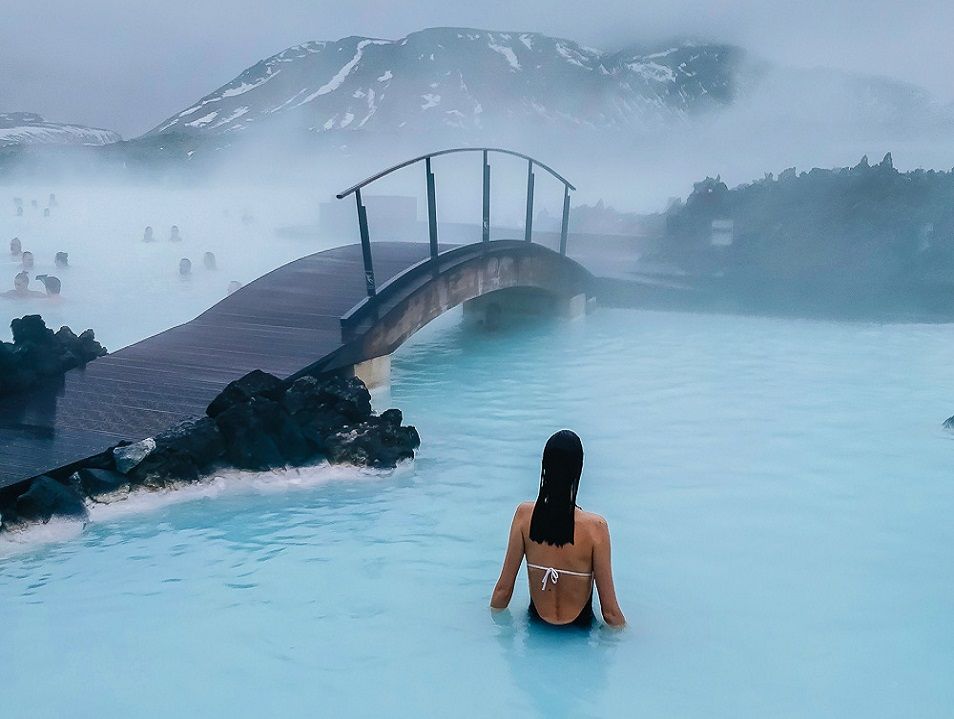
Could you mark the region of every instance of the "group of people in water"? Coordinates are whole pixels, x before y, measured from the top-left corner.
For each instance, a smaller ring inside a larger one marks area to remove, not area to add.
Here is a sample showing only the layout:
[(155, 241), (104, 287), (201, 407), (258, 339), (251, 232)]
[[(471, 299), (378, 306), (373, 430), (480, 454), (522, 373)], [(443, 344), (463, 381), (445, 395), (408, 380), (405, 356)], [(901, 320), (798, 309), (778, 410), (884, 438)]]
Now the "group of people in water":
[[(153, 226), (145, 226), (143, 237), (143, 242), (149, 243), (157, 241), (154, 231)], [(168, 239), (171, 242), (179, 242), (183, 240), (179, 229), (177, 225), (171, 225), (170, 232)]]
[[(187, 277), (191, 275), (192, 269), (192, 261), (188, 258), (182, 258), (179, 262), (179, 275), (182, 277)], [(215, 255), (211, 252), (205, 252), (203, 258), (203, 265), (206, 270), (218, 270)]]
[[(193, 264), (190, 258), (184, 257), (179, 260), (178, 271), (180, 278), (189, 278), (192, 274)], [(206, 270), (218, 270), (216, 255), (208, 251), (203, 254), (202, 262), (203, 266)], [(178, 225), (172, 225), (168, 237), (168, 242), (181, 242), (183, 239)], [(150, 243), (157, 241), (154, 230), (152, 226), (146, 226), (143, 235), (143, 242)], [(227, 293), (231, 294), (242, 286), (239, 282), (233, 280), (229, 284)]]
[[(11, 259), (21, 266), (15, 276), (13, 289), (0, 293), (0, 297), (7, 299), (29, 299), (36, 298), (59, 299), (61, 295), (62, 283), (58, 276), (47, 274), (38, 274), (33, 278), (44, 285), (44, 291), (30, 289), (31, 277), (35, 264), (34, 252), (23, 249), (22, 243), (19, 237), (10, 239), (9, 248)], [(192, 273), (192, 261), (188, 258), (181, 258), (179, 262), (178, 273), (181, 278), (189, 278)], [(205, 270), (218, 270), (216, 256), (211, 252), (205, 252), (202, 259)], [(54, 265), (58, 268), (69, 268), (69, 257), (67, 252), (55, 252)], [(181, 241), (181, 236), (177, 226), (171, 226), (170, 241)], [(233, 280), (228, 285), (227, 294), (231, 294), (242, 286), (240, 282)], [(144, 241), (154, 241), (154, 234), (151, 227), (146, 227), (144, 234)], [(51, 195), (51, 199), (55, 199), (55, 195)]]
[[(35, 260), (32, 252), (23, 249), (20, 237), (14, 237), (10, 242), (10, 256), (20, 267), (14, 278), (14, 288), (0, 293), (0, 298), (11, 299), (27, 299), (36, 298), (59, 299), (63, 283), (58, 277), (48, 274), (36, 274), (32, 281), (43, 283), (44, 291), (31, 289), (30, 284)], [(182, 257), (178, 264), (178, 276), (184, 280), (192, 276), (193, 262), (189, 257)], [(213, 271), (218, 269), (217, 258), (213, 252), (205, 252), (202, 257), (202, 265), (207, 270)], [(166, 241), (177, 243), (184, 241), (178, 225), (171, 225)], [(56, 268), (65, 268), (69, 266), (67, 252), (56, 252), (54, 262)], [(151, 243), (158, 241), (153, 226), (146, 226), (143, 233), (142, 242)], [(49, 217), (51, 209), (58, 206), (56, 194), (50, 192), (47, 206), (44, 210), (44, 215)], [(24, 214), (24, 199), (15, 196), (13, 200), (17, 216), (21, 218)], [(242, 283), (233, 280), (228, 283), (227, 294), (230, 295), (242, 287)], [(34, 209), (39, 209), (39, 202), (33, 198), (29, 203)]]
[[(58, 203), (54, 192), (49, 194), (47, 207), (43, 209), (43, 217), (50, 217), (52, 208), (56, 207)], [(19, 217), (24, 217), (24, 210), (23, 199), (19, 197), (13, 197), (16, 215)], [(35, 199), (31, 199), (31, 206), (35, 209), (39, 209), (39, 202)]]
[[(31, 280), (30, 275), (35, 265), (35, 259), (32, 252), (23, 250), (19, 237), (13, 237), (10, 242), (10, 255), (14, 262), (20, 262), (20, 271), (14, 276), (14, 289), (0, 293), (0, 297), (7, 299), (18, 299), (41, 298), (53, 300), (60, 300), (62, 284), (57, 276), (46, 274), (36, 274), (35, 279), (44, 285), (44, 292), (30, 289)], [(57, 252), (54, 259), (54, 263), (57, 268), (65, 268), (69, 266), (67, 252)]]
[[(7, 299), (19, 299), (42, 298), (55, 301), (61, 298), (62, 283), (58, 276), (47, 274), (36, 274), (33, 279), (44, 285), (44, 291), (30, 289), (31, 277), (35, 264), (34, 252), (23, 249), (20, 237), (14, 237), (9, 241), (10, 258), (21, 266), (15, 276), (13, 289), (0, 293), (0, 297)], [(68, 252), (55, 252), (54, 261), (55, 267), (60, 269), (69, 267)], [(50, 217), (52, 208), (58, 207), (58, 203), (55, 193), (49, 193), (47, 208), (42, 209), (44, 217)], [(23, 198), (13, 197), (17, 217), (22, 217), (24, 213)], [(39, 203), (35, 198), (29, 202), (34, 209), (39, 209)]]

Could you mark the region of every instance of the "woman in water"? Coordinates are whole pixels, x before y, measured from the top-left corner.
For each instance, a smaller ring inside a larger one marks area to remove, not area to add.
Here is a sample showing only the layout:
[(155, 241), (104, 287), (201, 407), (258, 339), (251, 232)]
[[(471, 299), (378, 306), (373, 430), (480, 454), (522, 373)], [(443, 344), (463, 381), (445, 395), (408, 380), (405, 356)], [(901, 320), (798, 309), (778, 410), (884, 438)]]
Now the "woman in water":
[(518, 506), (512, 524), (502, 570), (491, 599), (491, 608), (499, 610), (508, 607), (522, 559), (526, 556), (530, 595), (529, 616), (551, 625), (591, 626), (594, 618), (592, 603), (594, 579), (604, 621), (612, 627), (624, 627), (625, 618), (619, 606), (612, 577), (610, 539), (607, 523), (601, 516), (581, 510), (575, 502), (583, 464), (583, 448), (579, 437), (570, 430), (562, 430), (550, 437), (544, 449), (539, 493), (536, 502), (524, 502)]

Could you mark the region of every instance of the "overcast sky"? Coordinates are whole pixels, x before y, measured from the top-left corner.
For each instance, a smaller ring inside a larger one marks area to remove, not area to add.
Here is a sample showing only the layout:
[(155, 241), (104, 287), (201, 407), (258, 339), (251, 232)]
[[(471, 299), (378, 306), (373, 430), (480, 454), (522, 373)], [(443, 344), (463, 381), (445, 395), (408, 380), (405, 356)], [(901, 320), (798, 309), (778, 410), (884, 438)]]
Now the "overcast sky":
[(145, 3), (138, 0), (4, 0), (0, 16), (0, 111), (35, 111), (57, 121), (71, 121), (115, 129), (128, 138), (140, 134), (232, 78), (259, 60), (303, 41), (358, 35), (395, 38), (429, 26), (465, 26), (502, 30), (529, 30), (569, 38), (604, 50), (691, 34), (739, 44), (771, 61), (794, 66), (826, 66), (886, 75), (923, 85), (947, 102), (954, 100), (954, 85), (950, 77), (954, 44), (954, 2), (929, 0), (614, 0), (591, 2), (556, 0), (361, 0), (346, 2), (292, 0), (208, 2), (201, 0), (167, 0)]

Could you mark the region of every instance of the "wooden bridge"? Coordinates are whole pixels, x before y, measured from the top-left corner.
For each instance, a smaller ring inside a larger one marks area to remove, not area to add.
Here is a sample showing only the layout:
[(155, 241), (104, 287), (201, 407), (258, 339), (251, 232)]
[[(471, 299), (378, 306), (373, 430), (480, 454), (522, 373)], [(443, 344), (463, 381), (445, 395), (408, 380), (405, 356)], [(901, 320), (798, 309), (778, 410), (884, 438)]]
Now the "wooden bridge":
[[(313, 254), (280, 267), (234, 293), (194, 319), (71, 371), (53, 384), (0, 400), (0, 489), (80, 461), (125, 440), (134, 441), (149, 437), (183, 420), (203, 414), (208, 404), (229, 382), (256, 368), (284, 378), (333, 372), (350, 373), (372, 381), (387, 373), (389, 354), (429, 320), (462, 303), (485, 303), (490, 295), (504, 299), (510, 291), (525, 297), (528, 292), (552, 307), (578, 313), (591, 289), (592, 275), (566, 255), (570, 183), (547, 166), (522, 154), (496, 148), (463, 148), (432, 153), (394, 166), (340, 193), (339, 198), (355, 195), (361, 243)], [(361, 189), (379, 178), (422, 161), (426, 171), (429, 241), (425, 243), (371, 242)], [(455, 247), (439, 245), (433, 158), (455, 152), (480, 152), (483, 159), (483, 229), (481, 242)], [(490, 240), (490, 153), (512, 154), (528, 161), (526, 228), (523, 240)], [(559, 252), (531, 242), (535, 168), (544, 169), (564, 184), (563, 220)]]

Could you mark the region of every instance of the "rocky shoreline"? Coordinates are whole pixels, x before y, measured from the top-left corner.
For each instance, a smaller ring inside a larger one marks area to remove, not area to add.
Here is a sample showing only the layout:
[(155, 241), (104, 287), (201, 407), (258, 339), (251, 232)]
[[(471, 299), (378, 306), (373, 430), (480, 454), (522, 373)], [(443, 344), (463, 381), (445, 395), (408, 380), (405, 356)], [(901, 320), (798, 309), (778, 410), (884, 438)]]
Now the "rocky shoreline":
[(329, 464), (385, 469), (395, 468), (400, 461), (413, 459), (421, 440), (415, 427), (404, 425), (401, 410), (390, 409), (377, 416), (372, 410), (370, 393), (360, 379), (339, 377), (319, 378), (306, 376), (289, 383), (258, 369), (233, 382), (209, 404), (205, 416), (187, 420), (151, 438), (132, 443), (124, 443), (63, 470), (0, 491), (0, 532), (15, 530), (56, 517), (86, 520), (90, 506), (124, 499), (132, 490), (160, 490), (198, 481), (224, 469), (265, 470), (314, 465), (326, 460)]

